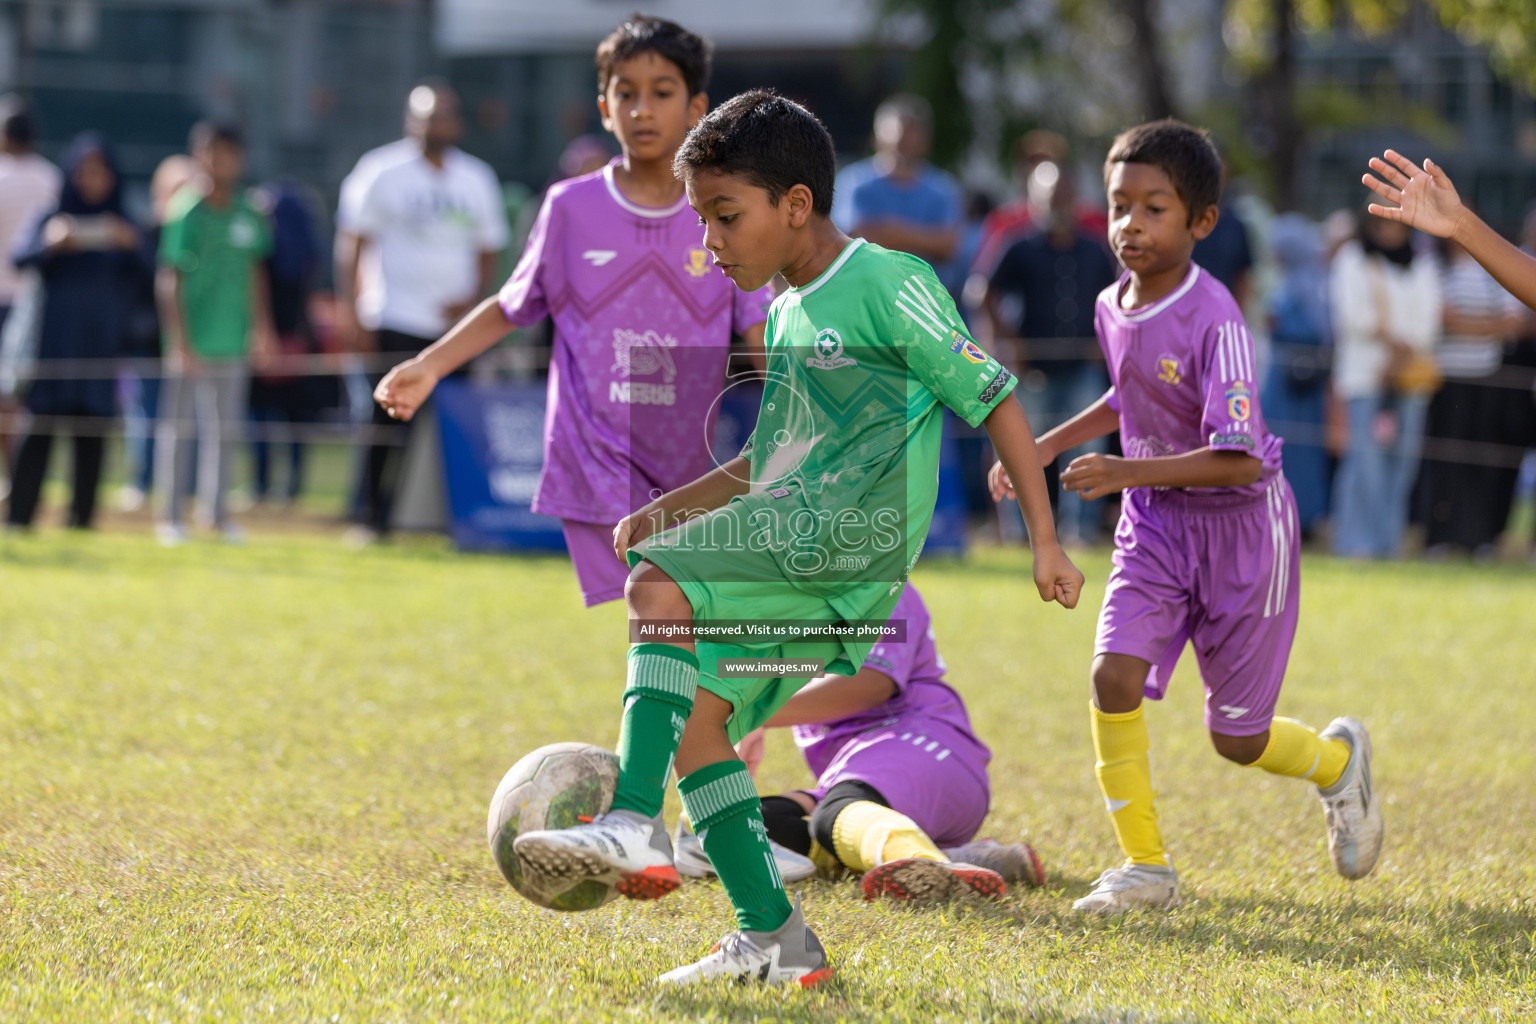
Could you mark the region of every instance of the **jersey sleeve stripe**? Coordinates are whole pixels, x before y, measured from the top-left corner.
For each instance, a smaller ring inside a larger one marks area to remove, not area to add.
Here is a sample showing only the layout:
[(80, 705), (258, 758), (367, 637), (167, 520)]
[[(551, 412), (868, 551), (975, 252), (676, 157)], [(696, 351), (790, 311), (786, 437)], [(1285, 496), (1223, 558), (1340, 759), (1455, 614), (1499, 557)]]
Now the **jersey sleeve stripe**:
[(1220, 377), (1223, 382), (1230, 380), (1227, 361), (1227, 334), (1226, 325), (1222, 325), (1218, 330), (1218, 342), (1217, 351)]
[(902, 296), (898, 296), (894, 302), (906, 315), (936, 339), (941, 341), (945, 339), (939, 332), (934, 325), (930, 323), (926, 315), (920, 315), (905, 303)]
[(945, 305), (935, 301), (933, 297), (922, 280), (917, 277), (909, 278), (909, 284), (914, 285), (921, 290), (927, 301), (926, 308), (934, 313), (942, 315), (952, 328), (961, 326), (949, 315)]
[(1245, 325), (1241, 325), (1242, 347), (1246, 372), (1246, 378), (1250, 381), (1254, 379), (1253, 360), (1253, 345), (1251, 337)]

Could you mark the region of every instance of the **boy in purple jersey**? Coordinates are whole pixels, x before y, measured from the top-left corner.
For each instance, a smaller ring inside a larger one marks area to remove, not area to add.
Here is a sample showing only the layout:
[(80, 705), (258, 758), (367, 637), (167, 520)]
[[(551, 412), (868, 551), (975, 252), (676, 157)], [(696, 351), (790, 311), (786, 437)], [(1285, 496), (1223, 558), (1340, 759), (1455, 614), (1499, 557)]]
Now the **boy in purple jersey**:
[[(1091, 713), (1097, 777), (1127, 862), (1104, 873), (1075, 910), (1110, 915), (1138, 906), (1177, 906), (1180, 890), (1158, 826), (1142, 696), (1160, 699), (1185, 642), (1193, 641), (1207, 694), (1205, 720), (1217, 752), (1233, 762), (1315, 782), (1324, 807), (1331, 856), (1338, 872), (1351, 880), (1368, 875), (1379, 853), (1382, 831), (1380, 803), (1371, 786), (1371, 739), (1353, 718), (1337, 718), (1320, 734), (1292, 719), (1272, 717), (1297, 624), (1299, 532), (1292, 494), (1280, 470), (1281, 441), (1269, 433), (1258, 405), (1251, 340), (1231, 293), (1190, 260), (1194, 245), (1217, 221), (1222, 162), (1206, 133), (1170, 119), (1132, 128), (1114, 141), (1105, 164), (1111, 242), (1127, 272), (1097, 299), (1096, 329), (1113, 384), (1097, 403), (1039, 439), (1043, 460), (1119, 428), (1126, 458), (1092, 454), (1075, 459), (1062, 476), (1062, 485), (1092, 499), (1122, 490), (1122, 514), (1094, 651)], [(991, 479), (995, 497), (1012, 490), (1000, 465)]]
[(713, 265), (671, 163), (687, 132), (707, 112), (708, 44), (669, 20), (636, 16), (616, 29), (598, 47), (599, 110), (624, 152), (600, 171), (552, 185), (515, 271), (504, 287), (419, 356), (396, 367), (380, 382), (375, 398), (396, 418), (409, 419), (442, 377), (495, 344), (511, 328), (552, 318), (555, 330), (544, 437), (545, 461), (532, 509), (560, 518), (586, 606), (622, 598), (628, 570), (613, 554), (613, 527), (631, 510), (712, 470), (711, 443), (733, 333), (741, 334), (758, 361), (771, 288), (742, 292)]
[[(962, 697), (944, 680), (946, 666), (937, 649), (930, 615), (915, 585), (909, 582), (890, 616), (899, 633), (875, 645), (855, 676), (825, 675), (799, 690), (766, 724), (737, 743), (737, 750), (753, 773), (763, 757), (764, 729), (793, 726), (794, 738), (817, 781), (814, 788), (762, 798), (763, 815), (771, 840), (830, 869), (846, 868), (863, 873), (864, 896), (930, 900), (969, 895), (1000, 896), (1009, 882), (1043, 885), (1044, 873), (1038, 856), (1028, 844), (972, 840), (989, 810), (988, 748), (974, 734)], [(709, 869), (701, 846), (680, 832), (677, 856), (680, 872), (690, 863)]]

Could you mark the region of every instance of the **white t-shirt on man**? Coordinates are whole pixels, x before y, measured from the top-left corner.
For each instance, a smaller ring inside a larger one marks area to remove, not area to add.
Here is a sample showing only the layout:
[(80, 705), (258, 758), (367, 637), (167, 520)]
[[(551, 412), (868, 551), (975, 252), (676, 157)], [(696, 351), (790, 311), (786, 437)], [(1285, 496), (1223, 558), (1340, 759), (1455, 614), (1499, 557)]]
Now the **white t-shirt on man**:
[(509, 237), (498, 179), (488, 164), (456, 149), (446, 151), (442, 168), (435, 167), (420, 154), (393, 162), (380, 158), (380, 165), (359, 191), (355, 212), (349, 211), (346, 226), (369, 242), (363, 255), (357, 304), (359, 320), (365, 328), (390, 330), (425, 338), (436, 338), (450, 326), (444, 307), (476, 298), (479, 281), (479, 254), (504, 249)]
[(19, 274), (11, 259), (12, 254), (43, 215), (56, 207), (62, 182), (62, 174), (58, 168), (46, 159), (33, 153), (18, 155), (0, 153), (0, 308), (13, 305), (20, 282)]

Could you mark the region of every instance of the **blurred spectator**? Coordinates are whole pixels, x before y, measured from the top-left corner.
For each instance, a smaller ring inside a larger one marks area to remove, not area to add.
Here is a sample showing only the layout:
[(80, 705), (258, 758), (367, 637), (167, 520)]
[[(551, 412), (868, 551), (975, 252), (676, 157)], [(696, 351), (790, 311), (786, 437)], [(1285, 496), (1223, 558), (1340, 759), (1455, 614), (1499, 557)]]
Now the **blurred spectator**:
[(1278, 284), (1266, 302), (1273, 355), (1260, 400), (1269, 428), (1285, 440), (1282, 468), (1294, 491), (1302, 535), (1311, 535), (1328, 515), (1332, 466), (1324, 441), (1332, 335), (1329, 301), (1329, 282), (1320, 230), (1300, 214), (1290, 213), (1278, 215), (1272, 226), (1272, 249), (1281, 274)]
[(243, 535), (229, 518), (227, 498), (235, 443), (244, 426), (251, 363), (263, 364), (273, 352), (269, 290), (263, 263), (272, 249), (269, 222), (239, 187), (245, 164), (243, 138), (237, 126), (203, 121), (193, 128), (190, 149), (202, 175), (196, 187), (183, 188), (172, 200), (160, 239), (157, 289), (165, 341), (164, 391), (157, 434), (156, 485), (162, 510), (157, 532), (162, 544), (173, 546), (185, 541), (184, 494), (193, 441), (197, 443), (196, 492), (204, 524), (220, 530), (228, 541), (239, 541)]
[[(1052, 162), (1037, 165), (1027, 184), (1034, 226), (1005, 249), (990, 277), (984, 304), (994, 339), (1019, 339), (1023, 343), (1013, 361), (1021, 379), (1019, 394), (1037, 436), (1092, 405), (1108, 388), (1108, 379), (1095, 338), (1095, 311), (1098, 294), (1116, 281), (1118, 268), (1101, 238), (1084, 231), (1076, 216), (1076, 192), (1071, 178)], [(1064, 543), (1090, 543), (1095, 539), (1097, 510), (1088, 510), (1077, 492), (1059, 493), (1059, 465), (1103, 446), (1097, 443), (1064, 453), (1058, 463), (1045, 467), (1047, 482), (1057, 513), (1058, 532)], [(1013, 316), (1002, 311), (1004, 297), (1012, 298)]]
[(844, 168), (835, 179), (833, 219), (843, 231), (893, 250), (908, 252), (937, 267), (951, 258), (958, 247), (962, 215), (960, 187), (949, 174), (930, 165), (926, 159), (931, 147), (932, 110), (924, 99), (900, 93), (887, 99), (877, 109), (874, 123), (875, 155)]
[[(497, 256), (508, 240), (507, 224), (497, 180), (488, 164), (455, 148), (464, 131), (458, 97), (446, 83), (430, 80), (412, 89), (407, 104), (405, 144), (372, 151), (349, 177), (351, 193), (338, 210), (336, 286), (343, 319), (351, 322), (355, 348), (376, 354), (383, 365), (420, 352), (479, 302), (496, 283)], [(392, 440), (371, 444), (365, 453), (356, 528), (349, 535), (352, 543), (370, 543), (388, 532), (399, 471), (412, 423), (399, 423), (374, 404), (370, 419), (375, 432), (385, 432)], [(382, 365), (369, 375), (372, 386), (382, 377)]]
[(162, 224), (173, 196), (196, 179), (198, 172), (194, 160), (180, 153), (161, 160), (150, 180), (151, 217), (141, 232), (141, 271), (135, 274), (125, 330), (124, 351), (136, 362), (120, 376), (120, 396), (125, 419), (124, 444), (125, 481), (118, 505), (125, 511), (136, 511), (143, 506), (153, 481), (155, 422), (158, 414), (161, 376), (147, 367), (162, 358), (161, 331), (155, 293), (155, 269)]
[(279, 446), (276, 430), (284, 423), (289, 426), (287, 476), (280, 502), (291, 505), (303, 488), (304, 444), (294, 429), (317, 422), (320, 410), (331, 403), (325, 392), (330, 379), (316, 373), (306, 359), (320, 352), (308, 309), (321, 257), (317, 228), (306, 189), (297, 183), (283, 179), (259, 190), (272, 225), (272, 250), (266, 264), (271, 300), (271, 315), (277, 350), (272, 365), (252, 377), (249, 405), (250, 418), (256, 429), (253, 441), (253, 500), (260, 503), (270, 497), (272, 451)]
[(1428, 513), (1426, 539), (1429, 556), (1442, 556), (1457, 548), (1485, 559), (1496, 555), (1496, 543), (1508, 519), (1509, 508), (1491, 500), (1498, 485), (1498, 468), (1493, 462), (1495, 447), (1505, 441), (1501, 427), (1506, 405), (1497, 387), (1505, 346), (1523, 333), (1526, 307), (1506, 291), (1459, 245), (1448, 239), (1442, 244), (1446, 257), (1443, 280), (1443, 338), (1436, 355), (1445, 382), (1430, 402), (1427, 432), (1432, 447), (1423, 469)]
[[(9, 257), (27, 238), (43, 215), (58, 203), (62, 180), (59, 169), (34, 151), (36, 128), (30, 112), (22, 100), (14, 95), (0, 99), (0, 252)], [(21, 281), (17, 268), (9, 258), (0, 259), (0, 324), (15, 300)]]
[(969, 321), (973, 312), (971, 305), (964, 300), (964, 294), (972, 264), (981, 241), (982, 227), (994, 208), (991, 198), (985, 192), (973, 191), (965, 194), (963, 215), (958, 234), (956, 247), (950, 259), (935, 267), (937, 275), (951, 295), (964, 318)]
[(1198, 241), (1193, 252), (1193, 261), (1216, 277), (1231, 293), (1241, 309), (1246, 310), (1252, 291), (1252, 274), (1255, 262), (1247, 226), (1237, 214), (1226, 186), (1225, 166), (1223, 172), (1223, 188), (1217, 224), (1205, 238)]
[[(73, 487), (68, 526), (84, 530), (92, 526), (104, 447), (104, 430), (116, 406), (113, 362), (121, 353), (135, 262), (139, 259), (139, 234), (124, 216), (120, 180), (111, 150), (100, 134), (79, 135), (70, 145), (64, 159), (64, 180), (56, 210), (40, 221), (15, 253), (16, 266), (37, 268), (43, 288), (37, 355), (44, 369), (26, 391), (25, 404), (33, 417), (30, 429), (21, 442), (13, 471), (7, 526), (31, 527), (38, 504), (54, 436), (65, 431), (73, 435)], [(46, 369), (49, 361), (68, 361), (64, 366)]]
[[(44, 213), (54, 208), (59, 197), (61, 178), (58, 168), (35, 152), (36, 125), (26, 104), (20, 97), (13, 94), (0, 99), (0, 328), (4, 324), (22, 289), (23, 278), (11, 260), (11, 255)], [(12, 451), (9, 434), (11, 398), (0, 396), (0, 464), (8, 465)]]
[(1347, 557), (1382, 558), (1397, 554), (1407, 519), (1407, 508), (1421, 453), (1425, 415), (1434, 382), (1424, 370), (1439, 334), (1442, 302), (1439, 272), (1432, 257), (1416, 254), (1409, 229), (1402, 223), (1366, 216), (1357, 240), (1340, 246), (1330, 273), (1330, 300), (1335, 336), (1334, 387), (1345, 405), (1345, 447), (1335, 481), (1332, 549)]
[[(1020, 190), (1019, 198), (992, 211), (983, 223), (976, 251), (970, 265), (971, 271), (985, 280), (1008, 245), (1031, 228), (1034, 216), (1027, 192), (1027, 184), (1036, 167), (1043, 163), (1053, 163), (1071, 177), (1073, 164), (1066, 139), (1058, 133), (1044, 129), (1030, 131), (1020, 138), (1015, 148), (1014, 178)], [(1107, 245), (1108, 224), (1107, 215), (1101, 205), (1084, 201), (1075, 208), (1074, 215), (1080, 230)]]

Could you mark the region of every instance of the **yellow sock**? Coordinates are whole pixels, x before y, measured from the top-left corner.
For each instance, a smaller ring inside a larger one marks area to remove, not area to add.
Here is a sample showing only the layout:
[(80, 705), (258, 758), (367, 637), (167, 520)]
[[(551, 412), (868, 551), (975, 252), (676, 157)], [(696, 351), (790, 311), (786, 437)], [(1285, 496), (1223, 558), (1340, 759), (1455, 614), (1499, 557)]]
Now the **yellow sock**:
[(1118, 840), (1129, 861), (1137, 864), (1164, 865), (1168, 863), (1154, 807), (1155, 792), (1149, 754), (1149, 738), (1141, 707), (1128, 713), (1108, 714), (1091, 705), (1092, 733), (1097, 758), (1096, 772)]
[(833, 825), (834, 846), (838, 859), (851, 870), (862, 872), (871, 870), (882, 863), (897, 859), (922, 858), (942, 861), (947, 860), (931, 840), (910, 818), (882, 805), (869, 801), (857, 801), (848, 805), (838, 815)]
[(1253, 765), (1273, 774), (1310, 780), (1325, 789), (1337, 782), (1347, 765), (1351, 750), (1348, 744), (1336, 738), (1321, 739), (1312, 728), (1297, 720), (1277, 717), (1272, 720), (1268, 742), (1264, 751)]
[(814, 838), (808, 855), (817, 868), (819, 877), (828, 878), (836, 878), (844, 873), (844, 865), (831, 853), (822, 847)]

